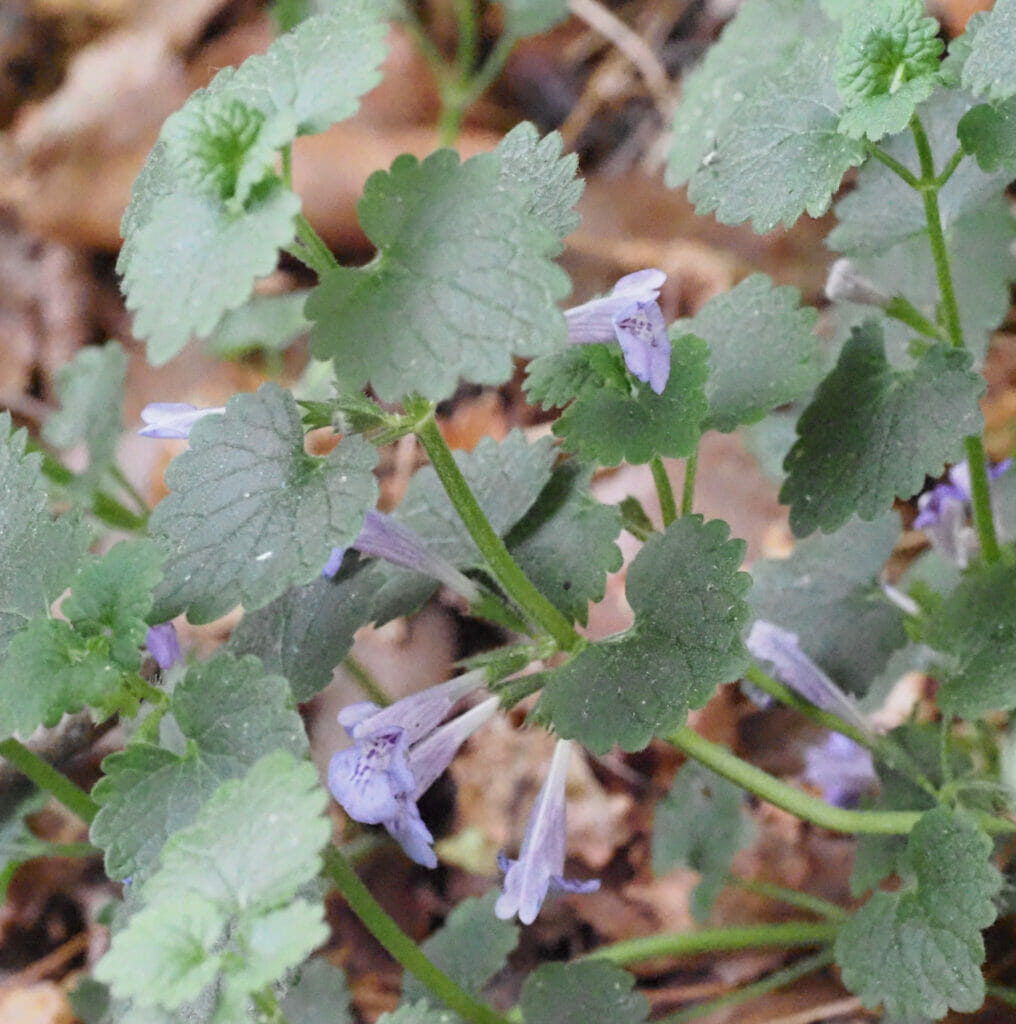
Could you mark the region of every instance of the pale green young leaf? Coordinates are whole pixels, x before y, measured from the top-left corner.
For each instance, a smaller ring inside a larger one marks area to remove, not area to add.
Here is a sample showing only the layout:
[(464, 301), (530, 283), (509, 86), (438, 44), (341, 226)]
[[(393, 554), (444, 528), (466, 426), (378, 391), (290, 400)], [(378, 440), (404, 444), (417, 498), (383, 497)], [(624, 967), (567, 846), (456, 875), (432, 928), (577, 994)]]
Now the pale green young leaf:
[(372, 174), (358, 207), (361, 225), (380, 253), (365, 269), (337, 268), (325, 274), (307, 302), (306, 315), (316, 323), (311, 340), (316, 357), (334, 359), (340, 381), (357, 389), (370, 381), (380, 398), (399, 400), (412, 391), (437, 400), (449, 396), (461, 378), (484, 384), (499, 384), (512, 375), (512, 355), (537, 355), (563, 345), (567, 328), (556, 302), (568, 293), (567, 276), (547, 259), (560, 247), (557, 237), (529, 211), (530, 196), (501, 184), (499, 162), (494, 154), (483, 154), (460, 164), (454, 151), (440, 150), (421, 162), (409, 155), (399, 156), (389, 171)]
[(376, 500), (377, 486), (372, 471), (377, 457), (369, 444), (358, 437), (346, 437), (325, 459), (307, 455), (299, 410), (291, 395), (270, 382), (254, 393), (234, 396), (223, 415), (207, 417), (197, 423), (190, 434), (190, 449), (172, 462), (165, 476), (171, 492), (154, 511), (150, 526), (167, 550), (166, 578), (156, 595), (158, 621), (167, 619), (187, 608), (190, 621), (207, 623), (242, 603), (248, 610), (263, 607), (292, 585), (310, 582), (321, 572), (333, 546), (349, 546), (361, 530), (363, 514)]
[(850, 693), (864, 693), (886, 664), (891, 654), (906, 642), (902, 613), (882, 595), (878, 579), (900, 536), (899, 516), (891, 512), (869, 523), (854, 519), (831, 536), (818, 534), (797, 543), (788, 559), (758, 559), (752, 564), (753, 587), (749, 598), (756, 618), (772, 622), (798, 635), (802, 650)]
[(573, 400), (552, 426), (565, 450), (577, 452), (585, 461), (610, 466), (626, 461), (632, 464), (646, 463), (655, 456), (685, 457), (697, 446), (708, 407), (704, 389), (708, 373), (708, 348), (696, 335), (674, 331), (672, 335), (671, 371), (663, 394), (656, 394), (648, 384), (637, 383), (626, 375), (619, 348), (595, 344), (578, 346), (533, 362), (526, 385), (530, 399), (552, 405), (564, 395), (565, 383), (550, 381), (560, 370), (569, 385), (578, 385)]
[(1004, 100), (1016, 94), (1016, 48), (1012, 45), (1016, 34), (1016, 0), (996, 0), (991, 10), (974, 15), (967, 27), (966, 40), (966, 54), (961, 77), (963, 86), (978, 96), (984, 96), (992, 100)]
[(87, 448), (89, 459), (87, 478), (93, 483), (114, 461), (116, 443), (122, 431), (123, 386), (127, 367), (127, 355), (117, 341), (109, 341), (104, 346), (83, 348), (69, 364), (57, 371), (55, 379), (60, 408), (48, 417), (43, 426), (43, 439), (55, 448), (66, 449), (83, 444)]
[(769, 277), (756, 273), (732, 289), (709, 300), (693, 318), (675, 324), (673, 330), (689, 332), (705, 340), (710, 352), (709, 376), (705, 388), (710, 410), (705, 427), (726, 432), (760, 419), (772, 409), (803, 396), (817, 383), (816, 350), (817, 340), (813, 332), (817, 317), (815, 309), (800, 306), (800, 293), (793, 287), (774, 287)]
[(744, 811), (744, 792), (738, 787), (690, 760), (679, 771), (667, 796), (657, 803), (652, 842), (652, 870), (658, 877), (680, 866), (701, 872), (702, 878), (690, 900), (693, 915), (699, 923), (707, 919), (717, 896), (724, 885), (734, 855), (751, 842), (755, 834), (754, 824)]
[[(493, 908), (498, 892), (494, 890), (479, 898), (463, 900), (449, 915), (442, 927), (421, 944), (421, 949), (430, 961), (470, 993), (479, 996), (485, 983), (504, 967), (508, 957), (518, 943), (519, 927), (513, 922), (495, 918)], [(436, 999), (419, 980), (407, 973), (403, 987), (403, 1001), (409, 1003), (428, 998), (432, 1002)]]
[(579, 226), (580, 218), (574, 208), (584, 189), (584, 180), (577, 176), (578, 158), (574, 152), (561, 156), (562, 142), (560, 134), (554, 131), (541, 139), (531, 122), (521, 122), (501, 140), (495, 150), (500, 162), (502, 184), (518, 188), (531, 196), (528, 210), (562, 240)]
[(33, 616), (46, 614), (52, 601), (56, 599), (68, 584), (79, 561), (89, 546), (90, 532), (74, 514), (54, 518), (51, 512), (39, 454), (25, 454), (27, 434), (23, 429), (12, 433), (10, 414), (0, 413), (0, 638), (7, 639)]
[(243, 774), (259, 758), (279, 748), (301, 757), (307, 752), (306, 735), (284, 679), (269, 674), (254, 657), (235, 658), (220, 652), (207, 662), (192, 665), (174, 691), (171, 712), (188, 747), (180, 754), (144, 742), (134, 742), (123, 751), (109, 755), (103, 762), (104, 777), (92, 792), (101, 809), (91, 827), (91, 840), (105, 851), (105, 867), (111, 878), (149, 874), (161, 849), (169, 837), (192, 822), (203, 804), (220, 783)]
[(283, 351), (309, 331), (310, 324), (302, 314), (308, 291), (302, 290), (278, 295), (254, 295), (243, 305), (234, 311), (226, 313), (205, 342), (204, 347), (207, 352), (220, 358), (233, 358), (251, 351), (278, 352)]
[(749, 660), (740, 636), (751, 615), (745, 597), (752, 579), (738, 569), (744, 556), (745, 541), (728, 539), (729, 527), (721, 521), (704, 522), (700, 515), (679, 518), (663, 534), (654, 534), (641, 549), (627, 573), (626, 595), (636, 617), (630, 630), (587, 647), (562, 667), (549, 671), (536, 714), (541, 720), (551, 721), (561, 737), (578, 739), (596, 753), (605, 753), (615, 742), (627, 750), (642, 749), (652, 737), (683, 725), (689, 708), (703, 706), (719, 684), (738, 678)]
[(604, 597), (607, 573), (619, 570), (624, 559), (615, 541), (622, 527), (619, 509), (597, 501), (588, 491), (593, 471), (573, 459), (560, 465), (528, 514), (516, 525), (507, 538), (509, 550), (535, 585), (563, 612), (583, 624), (587, 622), (589, 602), (597, 602)]
[(327, 1008), (329, 1024), (353, 1024), (353, 1019), (349, 1006), (349, 992), (344, 972), (321, 956), (312, 960), (302, 966), (295, 982), (286, 992), (280, 1003), (282, 1012), (288, 1024), (321, 1024), (322, 1008)]
[(234, 214), (216, 197), (180, 190), (159, 201), (152, 209), (149, 221), (135, 234), (123, 281), (127, 307), (135, 313), (133, 332), (148, 341), (148, 358), (153, 365), (161, 365), (178, 353), (192, 335), (207, 336), (225, 313), (240, 306), (250, 294), (256, 279), (274, 270), (279, 248), (293, 239), (300, 198), (279, 183), (258, 194), (241, 214)]
[[(926, 219), (921, 196), (878, 160), (869, 160), (859, 173), (857, 187), (835, 206), (840, 223), (830, 234), (827, 241), (830, 247), (850, 256), (884, 251), (916, 234), (926, 238)], [(946, 232), (963, 216), (979, 207), (993, 196), (1003, 191), (1008, 180), (1004, 173), (985, 174), (972, 160), (960, 164), (938, 194), (943, 227)], [(958, 148), (956, 125), (972, 105), (968, 96), (954, 90), (941, 89), (917, 109), (933, 152), (936, 170), (940, 171)], [(916, 175), (920, 176), (919, 158), (911, 132), (906, 132), (888, 139), (883, 149)]]
[(996, 103), (981, 104), (969, 110), (962, 118), (957, 127), (957, 134), (966, 152), (974, 156), (980, 169), (989, 174), (1000, 170), (1012, 177), (1016, 172), (1016, 97)]
[(523, 988), (520, 1004), (526, 1024), (641, 1024), (648, 1019), (649, 1005), (645, 997), (634, 989), (635, 979), (631, 974), (612, 964), (593, 960), (573, 963), (546, 963), (530, 975)]
[(542, 33), (567, 18), (569, 10), (567, 0), (500, 0), (505, 12), (505, 23), (504, 30), (506, 34), (519, 39)]
[(1016, 706), (1016, 570), (1005, 563), (969, 571), (928, 620), (919, 625), (920, 639), (940, 653), (939, 665), (935, 673), (941, 684), (938, 699), (942, 708), (965, 717), (979, 717), (995, 710), (1008, 710)]
[(970, 371), (970, 353), (943, 345), (931, 347), (910, 370), (895, 371), (886, 359), (881, 328), (873, 320), (852, 333), (833, 372), (823, 382), (797, 424), (799, 438), (784, 461), (788, 476), (780, 492), (780, 501), (791, 506), (790, 523), (796, 536), (806, 536), (818, 528), (830, 533), (840, 528), (855, 513), (868, 521), (889, 510), (895, 497), (907, 498), (921, 490), (926, 475), (938, 476), (947, 461), (957, 460), (962, 437), (980, 432), (983, 420), (977, 402), (984, 389), (984, 379)]
[(782, 223), (789, 228), (804, 212), (815, 218), (825, 213), (847, 169), (864, 161), (864, 146), (838, 132), (841, 102), (832, 79), (830, 46), (804, 40), (794, 52), (790, 65), (762, 83), (734, 109), (724, 125), (711, 158), (702, 162), (689, 181), (688, 195), (700, 215), (713, 212), (722, 224), (736, 224), (750, 220), (756, 233), (766, 233)]
[(984, 981), (979, 968), (985, 956), (981, 930), (993, 922), (997, 912), (992, 900), (1001, 888), (1002, 877), (991, 862), (992, 845), (989, 837), (971, 820), (942, 806), (924, 814), (910, 835), (901, 868), (905, 886), (898, 893), (876, 892), (845, 926), (836, 940), (836, 956), (846, 987), (857, 994), (867, 1008), (883, 1005), (890, 1014), (941, 1017), (950, 1009), (969, 1013), (979, 1008), (984, 998)]

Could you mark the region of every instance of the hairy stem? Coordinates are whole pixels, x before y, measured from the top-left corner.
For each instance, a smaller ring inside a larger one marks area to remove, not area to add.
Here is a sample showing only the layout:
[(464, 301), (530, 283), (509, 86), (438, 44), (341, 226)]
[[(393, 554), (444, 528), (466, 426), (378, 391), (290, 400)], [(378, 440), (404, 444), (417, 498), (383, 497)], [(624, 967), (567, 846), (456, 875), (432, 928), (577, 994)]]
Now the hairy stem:
[(91, 824), (99, 809), (97, 805), (88, 794), (47, 763), (16, 739), (13, 737), (0, 741), (0, 755), (26, 776), (39, 788), (50, 793), (86, 823)]
[(386, 707), (393, 702), (370, 671), (360, 660), (349, 654), (342, 660), (342, 668), (351, 676), (366, 698), (381, 707)]
[(658, 497), (660, 502), (663, 525), (666, 529), (674, 522), (678, 515), (674, 492), (668, 475), (662, 459), (658, 456), (654, 456), (650, 463), (651, 470)]
[(697, 474), (698, 456), (697, 449), (686, 461), (682, 493), (681, 516), (691, 515)]
[(532, 583), (514, 560), (500, 537), (494, 530), (462, 474), (433, 416), (428, 416), (417, 428), (417, 435), (456, 511), (483, 555), (488, 567), (500, 584), (526, 617), (547, 632), (562, 650), (574, 651), (582, 645), (582, 640), (565, 617)]
[(790, 889), (770, 882), (748, 879), (733, 875), (728, 875), (726, 884), (743, 890), (796, 908), (814, 914), (831, 922), (845, 922), (851, 915), (839, 906), (820, 897)]
[(505, 1018), (467, 992), (431, 962), (409, 936), (405, 934), (377, 902), (338, 849), (331, 847), (325, 852), (325, 870), (349, 905), (371, 933), (402, 967), (412, 974), (444, 1004), (463, 1018), (476, 1024), (506, 1024)]
[(329, 271), (338, 267), (339, 265), (332, 252), (314, 229), (302, 212), (296, 217), (297, 243), (288, 247), (287, 251), (315, 272), (319, 278)]

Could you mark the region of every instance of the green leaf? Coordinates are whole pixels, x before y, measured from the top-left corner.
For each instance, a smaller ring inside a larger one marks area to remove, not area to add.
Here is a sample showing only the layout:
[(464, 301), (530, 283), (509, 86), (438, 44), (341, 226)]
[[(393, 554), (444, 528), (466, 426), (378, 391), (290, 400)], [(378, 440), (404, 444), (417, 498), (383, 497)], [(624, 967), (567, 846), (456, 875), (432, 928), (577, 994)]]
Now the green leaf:
[(881, 328), (874, 320), (853, 331), (833, 372), (824, 380), (797, 424), (799, 438), (784, 461), (788, 476), (780, 492), (780, 501), (791, 506), (790, 523), (796, 536), (805, 536), (820, 528), (827, 533), (839, 529), (854, 513), (870, 521), (890, 508), (895, 497), (908, 498), (922, 488), (926, 476), (939, 476), (946, 462), (957, 460), (963, 436), (979, 433), (983, 422), (977, 402), (984, 389), (984, 379), (970, 371), (970, 353), (943, 345), (932, 346), (910, 370), (895, 371), (886, 359)]
[(508, 548), (532, 582), (563, 612), (583, 624), (587, 622), (589, 602), (597, 602), (603, 598), (606, 586), (606, 574), (620, 569), (623, 563), (621, 551), (614, 542), (622, 527), (619, 509), (599, 502), (588, 491), (594, 469), (571, 460), (560, 465), (530, 511), (514, 528), (507, 539)]
[(898, 1015), (926, 1015), (938, 1020), (950, 1009), (970, 1013), (981, 1006), (985, 993), (980, 967), (985, 955), (980, 930), (992, 923), (997, 915), (992, 899), (1001, 889), (1001, 877), (991, 862), (992, 840), (968, 819), (941, 806), (923, 815), (909, 837), (903, 864), (904, 888), (894, 893), (876, 892), (838, 934), (835, 953), (844, 983), (868, 1008), (883, 1004), (887, 1012)]
[[(504, 967), (508, 957), (518, 944), (519, 928), (515, 923), (497, 919), (492, 911), (499, 892), (493, 891), (482, 897), (463, 901), (449, 915), (444, 925), (421, 945), (421, 949), (431, 962), (470, 993), (479, 996), (485, 983)], [(403, 1001), (411, 1003), (423, 999), (435, 999), (416, 977), (406, 974), (403, 987)]]
[(838, 47), (836, 82), (846, 104), (839, 130), (854, 138), (866, 137), (872, 141), (902, 131), (907, 125), (917, 104), (927, 99), (935, 88), (943, 44), (939, 36), (940, 27), (934, 18), (925, 17), (923, 0), (882, 0), (851, 11), (846, 19)]
[(991, 11), (977, 14), (969, 22), (965, 36), (967, 52), (962, 73), (962, 85), (976, 95), (1003, 101), (1016, 93), (1016, 54), (1012, 42), (1016, 34), (1016, 0), (996, 0)]
[(1016, 171), (1016, 97), (994, 104), (982, 104), (972, 108), (961, 119), (957, 127), (957, 134), (966, 153), (974, 155), (980, 169), (989, 174), (1001, 170), (1011, 177)]
[(719, 142), (726, 137), (728, 124), (734, 120), (746, 98), (753, 97), (775, 75), (791, 64), (801, 39), (808, 35), (828, 32), (831, 25), (805, 0), (747, 0), (724, 29), (721, 38), (709, 48), (701, 65), (682, 77), (681, 98), (673, 123), (674, 140), (666, 173), (667, 184), (674, 187), (687, 183), (717, 156)]
[(323, 958), (315, 958), (301, 967), (296, 982), (287, 991), (280, 1004), (283, 1015), (288, 1024), (322, 1024), (322, 1013), (327, 1013), (328, 1024), (353, 1024), (353, 1019), (349, 1006), (349, 992), (344, 972)]
[(550, 406), (577, 383), (574, 400), (554, 423), (553, 432), (562, 438), (562, 448), (579, 453), (584, 460), (610, 466), (626, 461), (632, 464), (646, 463), (655, 456), (684, 457), (694, 452), (701, 435), (701, 424), (707, 412), (707, 401), (703, 389), (707, 376), (708, 348), (703, 340), (678, 330), (672, 331), (671, 372), (664, 392), (658, 396), (648, 385), (633, 381), (625, 372), (619, 348), (615, 346), (580, 345), (533, 362), (526, 385), (530, 400)]
[(755, 833), (754, 823), (743, 811), (744, 791), (691, 760), (680, 768), (669, 794), (657, 804), (652, 842), (652, 868), (654, 875), (660, 876), (678, 867), (690, 868), (701, 873), (702, 880), (691, 897), (691, 909), (696, 920), (701, 922), (707, 919), (717, 896), (724, 885), (734, 855), (753, 840)]
[(229, 401), (224, 415), (207, 417), (196, 424), (190, 435), (190, 449), (172, 462), (165, 476), (172, 493), (152, 513), (151, 529), (169, 551), (165, 580), (157, 595), (157, 620), (163, 621), (186, 609), (192, 622), (209, 622), (241, 603), (248, 609), (263, 607), (282, 594), (289, 585), (308, 583), (320, 574), (333, 546), (350, 546), (361, 529), (363, 514), (376, 500), (376, 482), (372, 474), (377, 457), (369, 444), (358, 437), (347, 437), (324, 459), (306, 454), (299, 410), (291, 395), (270, 382), (254, 394), (239, 394)]
[(163, 849), (160, 868), (140, 889), (144, 905), (114, 937), (109, 951), (96, 967), (95, 977), (109, 984), (115, 997), (133, 999), (135, 1006), (161, 1006), (170, 1011), (205, 992), (217, 978), (218, 1019), (235, 1019), (237, 1009), (245, 1008), (247, 997), (301, 962), (327, 935), (321, 909), (293, 896), (317, 875), (321, 850), (331, 829), (323, 813), (327, 799), (313, 766), (279, 750), (260, 759), (243, 778), (221, 784), (200, 810), (194, 823), (174, 835)]
[(920, 639), (944, 656), (936, 672), (941, 682), (938, 699), (942, 709), (967, 717), (980, 717), (993, 710), (1006, 710), (1016, 707), (1016, 570), (1006, 564), (979, 567), (965, 574), (959, 584), (925, 623), (919, 625)]
[(179, 191), (163, 199), (153, 209), (151, 218), (134, 239), (134, 250), (122, 279), (128, 309), (134, 311), (133, 334), (148, 341), (148, 359), (154, 366), (162, 365), (179, 352), (192, 335), (207, 336), (225, 313), (241, 305), (250, 294), (256, 279), (274, 270), (279, 247), (288, 243), (295, 233), (294, 220), (300, 209), (300, 198), (281, 185), (274, 185), (254, 199), (241, 215), (233, 214), (217, 198)]
[(526, 1024), (641, 1024), (648, 1018), (649, 1004), (645, 997), (633, 989), (635, 979), (627, 972), (612, 964), (592, 960), (574, 963), (544, 963), (526, 981), (519, 1001)]
[[(852, 256), (862, 253), (881, 252), (915, 235), (926, 237), (926, 219), (921, 195), (878, 160), (869, 160), (859, 173), (857, 187), (836, 205), (836, 213), (840, 222), (826, 240), (831, 248)], [(938, 194), (943, 228), (946, 232), (961, 218), (1004, 190), (1009, 179), (1002, 173), (986, 174), (971, 161), (963, 161), (957, 168)], [(956, 125), (972, 104), (963, 93), (942, 89), (918, 109), (933, 155), (936, 169), (941, 170), (957, 148)], [(908, 132), (887, 139), (882, 148), (916, 175), (920, 176), (920, 163), (912, 135)]]
[(701, 516), (686, 516), (647, 541), (628, 570), (626, 595), (636, 617), (630, 630), (588, 647), (563, 666), (547, 672), (545, 689), (534, 713), (542, 720), (551, 721), (562, 738), (576, 738), (596, 753), (604, 753), (616, 742), (629, 751), (644, 748), (652, 737), (682, 726), (689, 707), (702, 707), (719, 684), (739, 677), (749, 659), (740, 635), (751, 614), (744, 598), (752, 579), (738, 568), (744, 556), (745, 542), (727, 539), (729, 527), (721, 521), (704, 522)]
[(41, 471), (41, 454), (25, 454), (27, 434), (23, 429), (12, 433), (10, 414), (0, 413), (0, 658), (6, 648), (6, 641), (30, 618), (47, 613), (50, 605), (65, 589), (90, 542), (90, 532), (76, 516), (71, 514), (55, 519), (50, 511), (48, 493)]
[(567, 277), (546, 258), (559, 250), (558, 238), (530, 212), (530, 195), (502, 184), (496, 155), (482, 154), (460, 164), (454, 151), (439, 150), (421, 163), (408, 154), (397, 158), (389, 172), (376, 172), (368, 181), (358, 208), (361, 225), (380, 253), (365, 269), (337, 268), (325, 274), (307, 302), (306, 313), (315, 323), (312, 341), (315, 356), (334, 359), (340, 382), (358, 388), (370, 381), (380, 398), (397, 400), (414, 391), (434, 400), (449, 396), (461, 378), (484, 384), (500, 384), (512, 375), (512, 355), (538, 355), (565, 343), (566, 322), (556, 304), (568, 291)]
[(554, 131), (541, 139), (531, 122), (522, 122), (510, 131), (494, 150), (500, 161), (502, 185), (517, 187), (532, 196), (527, 210), (562, 240), (579, 226), (580, 218), (574, 209), (584, 189), (584, 180), (577, 176), (578, 158), (574, 152), (561, 156), (562, 142), (560, 134)]
[(57, 371), (55, 381), (61, 408), (48, 417), (43, 427), (43, 439), (55, 448), (65, 449), (85, 444), (89, 455), (87, 479), (93, 483), (114, 462), (116, 443), (122, 431), (123, 388), (127, 366), (127, 356), (119, 343), (111, 341), (100, 347), (83, 348), (69, 364)]
[(704, 389), (710, 405), (706, 428), (730, 432), (739, 425), (759, 421), (772, 409), (803, 396), (817, 383), (817, 370), (814, 364), (817, 340), (813, 332), (818, 315), (814, 309), (800, 306), (800, 293), (793, 287), (775, 287), (766, 275), (756, 274), (707, 302), (695, 316), (674, 326), (706, 340), (710, 354), (709, 376)]
[(290, 345), (309, 331), (310, 324), (302, 314), (308, 291), (303, 290), (277, 295), (254, 295), (241, 307), (224, 315), (204, 345), (205, 351), (219, 358), (236, 358), (251, 351), (276, 352), (285, 351)]
[(864, 161), (864, 146), (838, 132), (840, 100), (832, 80), (830, 48), (820, 42), (801, 41), (789, 66), (762, 82), (732, 110), (716, 139), (715, 148), (694, 172), (689, 181), (688, 196), (700, 215), (713, 212), (722, 224), (737, 224), (750, 219), (756, 233), (766, 233), (782, 223), (789, 228), (805, 211), (814, 218), (825, 213), (847, 169)]
[(49, 803), (49, 795), (31, 787), (27, 793), (19, 787), (18, 792), (4, 793), (0, 807), (0, 904), (5, 903), (8, 888), (13, 877), (21, 865), (34, 857), (45, 855), (46, 843), (35, 836), (28, 827), (26, 818), (42, 810)]
[(300, 717), (291, 707), (292, 701), (285, 679), (267, 673), (254, 657), (236, 659), (221, 652), (205, 663), (192, 665), (173, 693), (171, 711), (188, 747), (181, 755), (145, 742), (133, 742), (123, 751), (109, 755), (103, 762), (104, 777), (95, 787), (92, 795), (101, 806), (91, 828), (91, 840), (105, 851), (106, 874), (115, 879), (149, 874), (166, 839), (192, 822), (206, 799), (223, 781), (240, 776), (260, 757), (280, 748), (300, 757), (306, 753), (307, 741)]
[(505, 12), (505, 24), (504, 31), (506, 35), (519, 39), (545, 32), (566, 18), (569, 10), (567, 0), (500, 0)]

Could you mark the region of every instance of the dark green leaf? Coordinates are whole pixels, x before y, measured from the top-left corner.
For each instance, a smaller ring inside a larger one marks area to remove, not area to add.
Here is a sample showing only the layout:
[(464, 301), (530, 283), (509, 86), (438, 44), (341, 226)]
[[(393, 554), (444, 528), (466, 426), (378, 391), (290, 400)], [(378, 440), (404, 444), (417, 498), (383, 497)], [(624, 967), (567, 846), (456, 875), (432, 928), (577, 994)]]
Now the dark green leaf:
[(349, 1007), (349, 993), (344, 972), (323, 958), (316, 958), (303, 966), (294, 985), (289, 988), (281, 1002), (281, 1010), (287, 1024), (321, 1024), (324, 1016), (329, 1024), (353, 1024), (353, 1017)]
[(547, 963), (540, 967), (527, 979), (521, 995), (520, 1004), (526, 1024), (641, 1024), (648, 1018), (649, 1004), (642, 994), (633, 990), (634, 977), (615, 965), (594, 960), (575, 963)]
[(546, 258), (559, 248), (557, 237), (530, 212), (531, 196), (501, 183), (498, 157), (486, 153), (460, 164), (454, 151), (439, 150), (421, 163), (408, 154), (398, 158), (389, 172), (377, 172), (369, 179), (358, 208), (362, 228), (380, 252), (365, 269), (337, 268), (325, 274), (307, 302), (306, 313), (315, 323), (312, 339), (316, 357), (334, 359), (340, 382), (358, 388), (369, 381), (381, 398), (398, 400), (413, 392), (438, 400), (452, 394), (460, 378), (496, 385), (512, 376), (512, 355), (538, 355), (564, 343), (565, 321), (555, 302), (568, 292), (567, 277)]
[(1011, 98), (996, 104), (982, 104), (971, 109), (962, 117), (957, 128), (957, 134), (966, 152), (975, 156), (980, 169), (986, 173), (992, 173), (1001, 170), (1010, 176), (1016, 173), (1016, 99)]
[(166, 620), (185, 608), (192, 622), (210, 622), (242, 602), (248, 610), (258, 609), (278, 597), (291, 585), (308, 583), (320, 574), (333, 546), (349, 546), (359, 533), (364, 513), (376, 500), (377, 487), (372, 471), (377, 457), (369, 444), (358, 437), (347, 437), (324, 459), (306, 454), (299, 410), (291, 395), (273, 384), (266, 384), (255, 394), (240, 394), (231, 399), (223, 416), (210, 416), (198, 422), (190, 434), (190, 449), (173, 461), (165, 476), (172, 493), (153, 512), (151, 528), (169, 550), (165, 580), (157, 595), (157, 620)]
[(596, 753), (604, 753), (616, 742), (629, 751), (643, 748), (652, 737), (681, 726), (690, 707), (702, 707), (718, 684), (738, 678), (749, 660), (740, 635), (751, 614), (744, 598), (752, 579), (737, 569), (744, 557), (745, 541), (727, 539), (729, 527), (721, 521), (704, 522), (701, 516), (686, 516), (648, 540), (628, 570), (626, 594), (635, 615), (635, 624), (626, 632), (587, 647), (565, 665), (547, 673), (545, 689), (536, 710), (537, 717), (550, 721), (563, 738), (577, 738)]
[(781, 502), (791, 505), (790, 522), (796, 536), (806, 536), (819, 527), (826, 532), (836, 531), (855, 513), (868, 521), (889, 510), (895, 497), (907, 498), (922, 489), (926, 475), (939, 476), (946, 462), (958, 458), (962, 437), (980, 432), (983, 422), (977, 402), (984, 389), (984, 379), (970, 371), (970, 353), (943, 345), (931, 347), (911, 370), (895, 371), (886, 359), (881, 328), (872, 320), (852, 333), (833, 372), (822, 383), (797, 424), (799, 438), (784, 461), (788, 476), (779, 495)]

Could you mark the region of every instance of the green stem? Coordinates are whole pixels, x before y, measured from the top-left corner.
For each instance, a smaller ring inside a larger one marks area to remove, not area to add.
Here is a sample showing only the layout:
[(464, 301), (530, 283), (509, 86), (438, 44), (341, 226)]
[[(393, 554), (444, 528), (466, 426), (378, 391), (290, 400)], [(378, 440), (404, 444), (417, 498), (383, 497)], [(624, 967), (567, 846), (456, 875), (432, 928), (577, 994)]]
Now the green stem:
[(465, 83), (472, 78), (477, 60), (479, 44), (479, 28), (474, 0), (454, 0), (453, 4), (458, 33), (455, 62), (459, 81)]
[(850, 914), (838, 905), (817, 896), (801, 892), (768, 882), (748, 879), (733, 875), (727, 875), (727, 884), (745, 891), (768, 898), (816, 915), (829, 921), (842, 923), (849, 919)]
[(259, 1012), (258, 1017), (260, 1024), (288, 1024), (276, 997), (270, 986), (260, 992), (252, 994), (252, 999)]
[(298, 213), (296, 223), (298, 244), (287, 247), (288, 251), (316, 273), (320, 277), (339, 266), (338, 262), (328, 247), (314, 229), (303, 213)]
[(381, 707), (388, 707), (392, 701), (375, 679), (372, 673), (356, 658), (350, 654), (345, 657), (342, 662), (343, 669), (350, 675), (367, 698)]
[(981, 439), (977, 434), (964, 438), (964, 447), (970, 478), (972, 519), (979, 539), (982, 555), (987, 564), (994, 564), (1000, 561), (1001, 553), (994, 524), (985, 452)]
[(117, 482), (138, 506), (139, 513), (146, 521), (150, 513), (150, 510), (145, 500), (118, 465), (114, 465), (110, 467), (110, 473)]
[(782, 923), (711, 928), (692, 931), (665, 933), (608, 944), (589, 953), (582, 959), (605, 959), (619, 966), (665, 957), (688, 956), (721, 951), (768, 948), (789, 948), (822, 945), (835, 940), (841, 925), (834, 922), (787, 922)]
[(476, 1024), (506, 1024), (505, 1018), (467, 992), (431, 962), (412, 939), (406, 935), (377, 902), (340, 851), (330, 846), (325, 855), (325, 869), (350, 907), (371, 933), (404, 969), (411, 973), (431, 991), (440, 1001), (462, 1017)]
[(666, 738), (673, 745), (721, 776), (798, 817), (830, 830), (850, 834), (908, 834), (921, 816), (920, 812), (898, 811), (849, 810), (837, 807), (811, 796), (740, 759), (725, 747), (707, 740), (686, 725)]
[(953, 155), (947, 163), (942, 171), (934, 181), (939, 190), (946, 184), (965, 156), (966, 154), (961, 147), (955, 151)]
[(939, 751), (940, 769), (943, 790), (951, 787), (953, 780), (951, 759), (950, 740), (954, 717), (951, 712), (942, 712), (939, 731)]
[(14, 737), (0, 741), (0, 755), (26, 776), (39, 788), (50, 793), (85, 822), (90, 824), (98, 812), (98, 806), (89, 795), (39, 757)]
[(891, 298), (884, 308), (886, 315), (895, 319), (923, 335), (937, 342), (948, 341), (941, 328), (926, 317), (907, 299), (901, 295), (896, 295)]
[(673, 489), (662, 458), (654, 455), (650, 463), (651, 470), (660, 504), (664, 528), (668, 527), (676, 520), (678, 513)]
[(867, 148), (870, 155), (882, 163), (895, 173), (907, 184), (912, 188), (916, 190), (920, 189), (921, 184), (919, 179), (904, 165), (875, 144), (869, 144)]
[(683, 1024), (720, 1009), (740, 1004), (787, 986), (799, 979), (825, 967), (833, 961), (833, 951), (826, 949), (809, 957), (803, 958), (790, 966), (774, 972), (760, 980), (714, 999), (701, 1003), (660, 1019), (656, 1024)]
[(505, 591), (516, 603), (525, 616), (548, 633), (562, 650), (575, 651), (584, 643), (569, 621), (532, 583), (514, 560), (500, 537), (494, 530), (464, 478), (434, 418), (431, 414), (418, 425), (416, 433), (456, 511), (483, 555), (488, 567)]
[(683, 517), (692, 513), (698, 461), (698, 451), (696, 450), (686, 461), (684, 483), (683, 481), (681, 512)]
[(990, 983), (985, 986), (988, 995), (1001, 1001), (1009, 1006), (1016, 1007), (1016, 991), (1012, 988)]
[(101, 855), (102, 851), (90, 842), (65, 843), (49, 842), (43, 842), (37, 856), (50, 857), (85, 858), (97, 855)]

